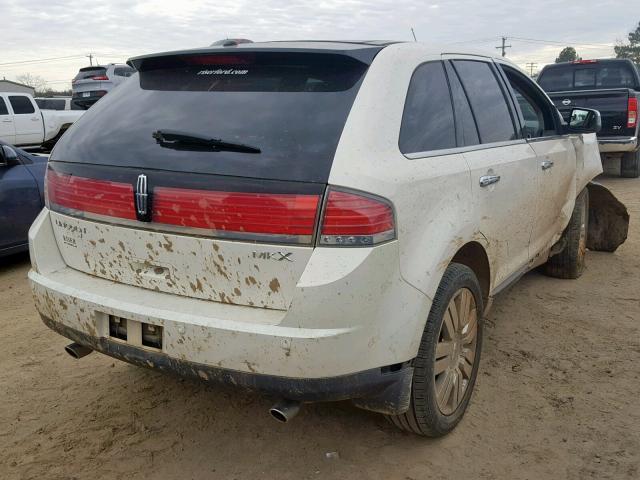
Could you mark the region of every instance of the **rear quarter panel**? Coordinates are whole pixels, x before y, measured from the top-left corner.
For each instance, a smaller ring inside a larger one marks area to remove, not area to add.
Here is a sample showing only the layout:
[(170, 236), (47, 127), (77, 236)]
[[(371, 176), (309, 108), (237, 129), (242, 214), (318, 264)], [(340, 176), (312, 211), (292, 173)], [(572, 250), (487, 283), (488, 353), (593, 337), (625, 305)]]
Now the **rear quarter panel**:
[[(382, 50), (371, 65), (348, 118), (338, 148), (329, 180), (330, 184), (343, 186), (377, 194), (391, 200), (395, 207), (399, 248), (398, 252), (401, 276), (426, 296), (425, 303), (432, 299), (446, 267), (457, 250), (472, 239), (487, 244), (482, 235), (476, 232), (475, 223), (471, 217), (471, 182), (468, 168), (463, 156), (458, 153), (411, 160), (400, 153), (398, 142), (405, 99), (411, 76), (418, 65), (427, 61), (440, 60), (442, 56), (430, 52), (422, 45), (390, 46)], [(416, 319), (413, 326), (418, 333), (423, 328), (426, 318)]]

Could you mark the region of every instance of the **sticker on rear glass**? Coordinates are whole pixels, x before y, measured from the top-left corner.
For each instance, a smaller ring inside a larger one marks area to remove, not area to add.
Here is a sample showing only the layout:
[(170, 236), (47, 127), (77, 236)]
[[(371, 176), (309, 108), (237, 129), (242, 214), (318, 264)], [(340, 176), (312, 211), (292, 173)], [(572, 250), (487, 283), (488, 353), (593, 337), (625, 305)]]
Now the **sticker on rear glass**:
[(217, 69), (213, 70), (203, 70), (199, 71), (197, 75), (244, 75), (248, 73), (248, 70), (228, 69)]

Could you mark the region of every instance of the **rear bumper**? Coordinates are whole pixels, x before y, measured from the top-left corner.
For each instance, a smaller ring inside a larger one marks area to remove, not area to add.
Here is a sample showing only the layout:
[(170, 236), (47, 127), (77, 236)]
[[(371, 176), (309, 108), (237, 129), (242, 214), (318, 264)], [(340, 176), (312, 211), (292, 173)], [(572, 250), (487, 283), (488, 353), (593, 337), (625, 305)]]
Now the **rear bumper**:
[(363, 408), (389, 414), (398, 414), (404, 412), (408, 406), (413, 369), (408, 362), (391, 369), (377, 368), (341, 376), (311, 379), (282, 377), (229, 370), (189, 361), (169, 357), (165, 354), (131, 346), (123, 342), (104, 338), (97, 338), (42, 316), (43, 323), (61, 335), (75, 342), (112, 357), (132, 364), (182, 376), (194, 378), (206, 383), (227, 384), (253, 391), (265, 392), (285, 398), (304, 402), (353, 400), (355, 404)]
[(72, 102), (73, 102), (80, 106), (89, 106), (93, 104), (103, 97), (109, 92), (106, 91), (91, 91), (89, 96), (82, 96), (82, 92), (78, 95), (74, 95), (72, 98)]
[(638, 147), (638, 137), (634, 136), (635, 137), (598, 137), (599, 149), (601, 153), (607, 153), (626, 152), (635, 151)]
[[(293, 301), (289, 310), (276, 310), (215, 302), (138, 287), (108, 280), (75, 270), (65, 264), (55, 239), (49, 213), (46, 207), (33, 224), (28, 236), (32, 266), (29, 277), (37, 310), (52, 329), (80, 343), (117, 358), (207, 380), (238, 384), (306, 401), (367, 397), (366, 408), (379, 411), (372, 392), (395, 392), (396, 406), (404, 396), (411, 374), (406, 365), (416, 354), (430, 303), (424, 295), (400, 278), (397, 245), (393, 242), (370, 249), (369, 253), (359, 250), (362, 260), (352, 269), (340, 272), (335, 262), (347, 263), (349, 257), (340, 258), (337, 250), (313, 252), (321, 259), (309, 261)], [(162, 349), (144, 347), (140, 335), (143, 323), (163, 327)], [(109, 331), (109, 316), (127, 318), (127, 341), (112, 338)], [(343, 250), (344, 255), (354, 256), (356, 252)], [(395, 404), (385, 396), (383, 404)]]

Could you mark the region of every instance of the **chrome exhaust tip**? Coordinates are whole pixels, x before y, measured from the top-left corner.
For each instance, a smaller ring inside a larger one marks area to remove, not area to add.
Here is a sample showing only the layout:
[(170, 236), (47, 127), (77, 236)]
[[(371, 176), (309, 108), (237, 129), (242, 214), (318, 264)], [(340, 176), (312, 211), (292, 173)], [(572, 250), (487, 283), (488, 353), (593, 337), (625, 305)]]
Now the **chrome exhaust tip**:
[(65, 346), (65, 351), (71, 356), (76, 359), (82, 358), (93, 352), (91, 348), (75, 343)]
[(289, 422), (300, 412), (301, 402), (293, 400), (283, 399), (270, 408), (269, 412), (274, 419), (282, 423), (286, 423)]

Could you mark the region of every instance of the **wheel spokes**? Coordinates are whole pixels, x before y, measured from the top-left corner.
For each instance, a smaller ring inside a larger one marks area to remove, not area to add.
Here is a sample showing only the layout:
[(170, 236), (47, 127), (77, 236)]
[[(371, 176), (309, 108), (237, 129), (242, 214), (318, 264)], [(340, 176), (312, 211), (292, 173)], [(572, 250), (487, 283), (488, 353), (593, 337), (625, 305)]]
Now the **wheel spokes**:
[(476, 356), (476, 343), (478, 332), (479, 315), (474, 296), (468, 288), (462, 288), (453, 295), (444, 313), (438, 342), (435, 347), (434, 374), (436, 401), (441, 412), (446, 415), (453, 414), (463, 401), (474, 371)]

